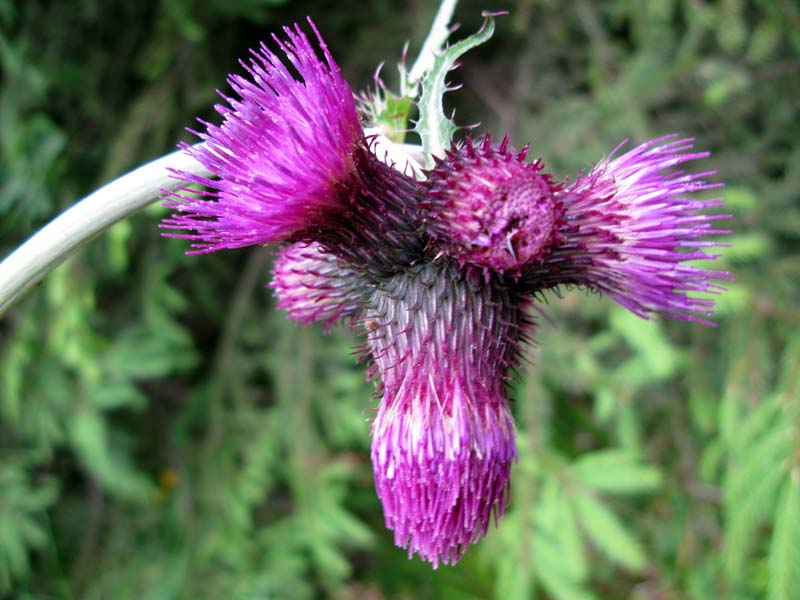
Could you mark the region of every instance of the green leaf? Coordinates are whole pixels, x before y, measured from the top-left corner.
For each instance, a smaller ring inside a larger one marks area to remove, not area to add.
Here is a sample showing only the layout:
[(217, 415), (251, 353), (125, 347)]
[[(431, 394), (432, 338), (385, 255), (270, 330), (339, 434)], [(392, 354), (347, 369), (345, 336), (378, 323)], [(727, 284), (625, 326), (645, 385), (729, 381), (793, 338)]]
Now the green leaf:
[(631, 385), (641, 385), (670, 377), (678, 367), (679, 361), (678, 351), (673, 348), (664, 333), (660, 323), (645, 321), (624, 308), (616, 307), (611, 313), (611, 325), (637, 353), (636, 359), (624, 364), (619, 370), (623, 381), (627, 381)]
[(543, 586), (554, 599), (561, 600), (590, 600), (595, 597), (581, 585), (564, 577), (562, 573), (552, 567), (557, 564), (559, 557), (555, 557), (545, 554), (537, 554), (534, 563), (537, 575)]
[(634, 457), (627, 453), (616, 450), (606, 450), (586, 454), (576, 461), (572, 467), (575, 475), (579, 481), (597, 491), (618, 494), (636, 494), (654, 491), (661, 485), (662, 479), (660, 471), (654, 467), (638, 464)]
[(737, 458), (731, 460), (723, 487), (726, 524), (726, 541), (723, 555), (725, 571), (733, 581), (737, 581), (744, 575), (743, 570), (748, 553), (757, 542), (759, 526), (769, 520), (773, 513), (785, 474), (784, 465), (791, 452), (791, 442), (788, 426), (779, 424), (752, 443), (745, 436)]
[(631, 532), (629, 532), (616, 515), (602, 503), (589, 495), (584, 494), (573, 498), (572, 502), (583, 529), (593, 544), (603, 553), (622, 566), (633, 571), (640, 571), (646, 564), (646, 558), (640, 545)]
[(137, 379), (163, 377), (173, 372), (190, 366), (195, 361), (190, 338), (172, 322), (165, 320), (157, 336), (155, 328), (135, 326), (119, 333), (116, 339), (103, 356), (103, 366), (117, 378)]
[[(501, 598), (505, 600), (526, 600), (533, 597), (533, 562), (525, 559), (530, 555), (530, 537), (527, 533), (532, 531), (531, 516), (534, 511), (533, 507), (527, 507), (529, 510), (510, 510), (501, 523), (497, 531), (491, 534), (476, 548), (481, 554), (485, 563), (492, 565), (495, 575), (492, 582), (493, 598)], [(527, 485), (529, 481), (523, 481), (515, 490), (516, 495)]]
[(147, 399), (143, 393), (138, 389), (131, 382), (119, 379), (111, 379), (109, 380), (103, 380), (94, 385), (92, 385), (87, 394), (87, 398), (94, 407), (103, 411), (119, 409), (125, 407), (141, 409), (147, 406)]
[(781, 395), (775, 394), (761, 401), (759, 405), (748, 414), (739, 425), (731, 440), (731, 452), (739, 452), (746, 456), (750, 454), (749, 445), (757, 441), (774, 430), (775, 419), (781, 415)]
[(728, 466), (723, 486), (723, 493), (726, 527), (725, 547), (723, 556), (725, 571), (733, 581), (739, 581), (744, 574), (745, 560), (749, 552), (758, 542), (759, 527), (771, 520), (786, 476), (785, 466), (792, 453), (792, 425), (788, 412), (781, 410), (781, 395), (775, 394), (765, 399), (740, 422), (728, 441)]
[(28, 555), (31, 549), (43, 548), (48, 540), (46, 528), (41, 524), (41, 519), (58, 497), (58, 489), (54, 480), (34, 475), (34, 471), (39, 465), (33, 453), (10, 453), (6, 452), (0, 462), (0, 596), (9, 589), (14, 579), (25, 575), (32, 569)]
[(559, 478), (549, 475), (542, 484), (542, 491), (535, 512), (535, 533), (532, 540), (532, 547), (538, 565), (546, 557), (550, 557), (548, 571), (558, 571), (560, 579), (573, 584), (578, 584), (587, 577), (588, 571), (585, 550), (573, 509), (568, 500), (568, 494)]
[(441, 156), (448, 147), (457, 128), (453, 120), (445, 115), (443, 107), (443, 96), (448, 90), (446, 79), (447, 74), (453, 69), (458, 58), (471, 49), (482, 44), (491, 38), (495, 28), (493, 15), (485, 15), (484, 24), (477, 33), (445, 49), (435, 60), (433, 65), (421, 82), (422, 92), (418, 105), (420, 115), (415, 130), (420, 135), (428, 169), (434, 165), (434, 157)]
[(798, 590), (800, 590), (800, 469), (795, 468), (783, 489), (774, 524), (772, 539), (769, 555), (769, 569), (768, 596), (770, 600), (790, 600), (797, 597)]
[(153, 497), (154, 490), (150, 482), (130, 464), (129, 458), (110, 443), (108, 424), (97, 411), (88, 406), (80, 406), (76, 411), (70, 423), (70, 430), (72, 445), (76, 453), (88, 470), (92, 472), (107, 489), (125, 498), (144, 501)]
[(733, 210), (745, 212), (754, 210), (758, 205), (758, 199), (756, 193), (748, 187), (742, 186), (732, 186), (725, 189), (725, 205), (728, 210)]
[(773, 57), (780, 44), (781, 38), (781, 33), (778, 24), (773, 20), (764, 20), (756, 26), (750, 38), (747, 53), (749, 59), (754, 62), (761, 64)]
[(553, 524), (558, 534), (562, 555), (561, 559), (570, 576), (577, 582), (582, 581), (588, 576), (589, 570), (586, 557), (586, 550), (582, 542), (576, 517), (572, 506), (568, 501), (563, 501), (559, 504)]
[(718, 252), (726, 262), (738, 262), (758, 260), (758, 259), (771, 251), (772, 240), (766, 235), (760, 232), (750, 232), (728, 236), (725, 241), (728, 246), (719, 248)]

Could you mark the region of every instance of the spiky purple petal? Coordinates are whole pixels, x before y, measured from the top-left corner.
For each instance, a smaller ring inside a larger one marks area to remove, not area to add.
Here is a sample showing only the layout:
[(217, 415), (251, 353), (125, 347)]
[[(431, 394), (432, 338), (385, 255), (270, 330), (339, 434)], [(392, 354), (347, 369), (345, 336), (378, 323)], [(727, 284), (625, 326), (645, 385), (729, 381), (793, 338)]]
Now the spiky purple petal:
[(722, 187), (721, 183), (707, 183), (702, 179), (715, 173), (711, 171), (694, 174), (677, 169), (683, 163), (708, 157), (708, 152), (691, 152), (693, 139), (678, 139), (673, 135), (647, 142), (616, 158), (606, 157), (590, 172), (565, 185), (557, 195), (564, 207), (564, 222), (558, 233), (562, 241), (556, 244), (544, 261), (528, 270), (522, 283), (530, 292), (566, 284), (579, 285), (605, 293), (640, 317), (647, 318), (652, 314), (707, 323), (701, 316), (711, 314), (714, 300), (702, 296), (719, 293), (724, 288), (713, 282), (730, 280), (730, 273), (700, 268), (690, 262), (717, 258), (702, 249), (721, 245), (717, 241), (703, 240), (704, 236), (729, 233), (714, 227), (714, 222), (729, 216), (707, 214), (707, 210), (723, 206), (720, 198), (701, 200), (691, 196), (697, 192)]
[(395, 543), (437, 566), (457, 562), (470, 544), (485, 535), (492, 516), (499, 519), (505, 508), (510, 467), (516, 456), (513, 420), (509, 410), (505, 385), (518, 359), (519, 345), (528, 324), (524, 301), (494, 278), (489, 284), (441, 260), (413, 268), (382, 283), (373, 296), (364, 320), (374, 369), (382, 378), (383, 396), (373, 427), (372, 459), (377, 492), (382, 502), (387, 526), (394, 531)]
[[(262, 44), (244, 67), (250, 78), (232, 74), (228, 82), (238, 97), (225, 98), (229, 106), (215, 106), (224, 119), (220, 127), (206, 122), (206, 133), (197, 134), (206, 144), (184, 148), (216, 176), (210, 178), (179, 171), (175, 174), (187, 184), (167, 197), (168, 205), (179, 212), (162, 222), (164, 228), (194, 233), (170, 233), (166, 235), (194, 240), (192, 253), (201, 253), (292, 239), (324, 219), (327, 212), (338, 210), (339, 188), (355, 171), (353, 152), (364, 140), (352, 92), (314, 25), (309, 19), (324, 60), (320, 60), (312, 44), (298, 26), (284, 29), (285, 38), (272, 37), (282, 52), (283, 58)], [(211, 191), (195, 191), (194, 185), (206, 187)], [(294, 79), (293, 70), (299, 74), (300, 80)]]

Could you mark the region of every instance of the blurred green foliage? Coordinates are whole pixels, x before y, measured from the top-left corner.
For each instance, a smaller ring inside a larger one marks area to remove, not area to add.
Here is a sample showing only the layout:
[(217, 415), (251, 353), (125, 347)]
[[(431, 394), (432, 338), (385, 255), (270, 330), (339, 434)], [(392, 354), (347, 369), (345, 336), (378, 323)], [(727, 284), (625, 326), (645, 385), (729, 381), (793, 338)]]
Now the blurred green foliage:
[[(521, 459), (513, 473), (512, 502), (505, 520), (455, 568), (432, 569), (393, 547), (373, 490), (367, 449), (373, 389), (351, 355), (352, 334), (297, 327), (274, 310), (267, 283), (271, 254), (263, 248), (186, 258), (184, 242), (160, 238), (156, 224), (165, 211), (157, 206), (115, 227), (50, 276), (0, 322), (0, 595), (12, 598), (489, 598), (796, 599), (800, 585), (800, 123), (800, 11), (791, 0), (522, 1), (513, 4), (491, 41), (465, 56), (451, 79), (466, 86), (447, 97), (462, 123), (479, 122), (532, 147), (559, 176), (587, 168), (624, 138), (640, 141), (671, 132), (694, 135), (723, 180), (733, 233), (722, 261), (737, 279), (719, 302), (716, 329), (681, 323), (640, 321), (606, 300), (573, 292), (549, 299), (526, 374), (513, 389)], [(320, 4), (301, 0), (171, 0), (143, 2), (0, 0), (0, 243), (3, 255), (77, 198), (139, 163), (171, 150), (195, 115), (211, 118), (215, 93), (240, 56), (278, 27), (312, 14), (354, 88), (363, 88), (379, 61), (397, 61), (405, 38), (418, 48), (436, 6), (420, 0), (406, 4), (380, 0)], [(467, 32), (477, 30), (481, 10), (498, 4), (464, 0), (457, 13)]]

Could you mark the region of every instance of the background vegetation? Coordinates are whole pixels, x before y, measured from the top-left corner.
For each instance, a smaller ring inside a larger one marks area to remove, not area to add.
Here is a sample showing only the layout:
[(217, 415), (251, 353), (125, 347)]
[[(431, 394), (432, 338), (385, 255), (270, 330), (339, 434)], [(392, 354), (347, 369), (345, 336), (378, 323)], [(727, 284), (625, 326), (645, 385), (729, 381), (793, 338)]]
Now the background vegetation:
[[(671, 132), (694, 135), (714, 156), (703, 166), (719, 170), (735, 232), (723, 262), (737, 279), (719, 303), (716, 329), (681, 323), (640, 321), (606, 300), (575, 293), (551, 299), (530, 354), (531, 366), (514, 391), (521, 458), (513, 473), (512, 502), (506, 519), (456, 567), (433, 570), (392, 546), (373, 489), (368, 453), (372, 390), (351, 355), (351, 333), (297, 327), (274, 310), (268, 280), (271, 250), (259, 248), (186, 258), (184, 242), (160, 238), (156, 225), (165, 210), (156, 206), (118, 225), (49, 277), (0, 322), (0, 595), (10, 598), (399, 598), (797, 599), (800, 588), (800, 316), (800, 9), (791, 0), (526, 1), (510, 4), (493, 41), (466, 56), (453, 78), (466, 86), (448, 97), (461, 124), (480, 122), (496, 133), (509, 131), (518, 146), (530, 140), (558, 176), (586, 168), (626, 137), (637, 142)], [(0, 243), (3, 255), (74, 200), (144, 161), (170, 151), (196, 115), (211, 117), (215, 93), (240, 56), (280, 26), (312, 14), (354, 88), (365, 88), (380, 60), (390, 82), (405, 39), (418, 49), (436, 7), (427, 2), (266, 0), (0, 1)], [(500, 4), (464, 0), (456, 12), (465, 32), (477, 30), (480, 10)]]

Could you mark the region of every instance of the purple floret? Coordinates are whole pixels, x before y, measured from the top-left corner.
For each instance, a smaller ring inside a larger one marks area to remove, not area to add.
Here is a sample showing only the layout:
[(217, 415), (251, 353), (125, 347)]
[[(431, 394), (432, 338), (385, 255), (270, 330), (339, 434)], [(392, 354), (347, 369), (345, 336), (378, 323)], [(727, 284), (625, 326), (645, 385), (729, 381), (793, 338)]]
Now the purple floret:
[(360, 313), (364, 299), (358, 292), (359, 288), (356, 274), (344, 261), (327, 252), (317, 243), (304, 243), (300, 242), (284, 246), (276, 258), (271, 285), (277, 298), (277, 308), (285, 310), (291, 318), (300, 323), (305, 324), (320, 322), (327, 328), (339, 321), (353, 318)]
[(692, 261), (716, 259), (719, 255), (706, 253), (703, 249), (721, 246), (719, 242), (700, 239), (704, 236), (729, 233), (714, 227), (716, 221), (730, 216), (707, 214), (707, 210), (723, 206), (720, 198), (701, 200), (690, 196), (697, 192), (720, 188), (724, 184), (704, 182), (702, 178), (713, 175), (713, 170), (692, 175), (676, 168), (686, 162), (708, 157), (708, 152), (692, 152), (692, 140), (671, 135), (647, 142), (616, 158), (606, 157), (587, 174), (580, 174), (574, 182), (565, 184), (558, 196), (564, 207), (564, 223), (559, 232), (561, 242), (555, 245), (544, 261), (527, 272), (524, 283), (531, 289), (544, 289), (565, 284), (579, 285), (605, 294), (644, 319), (655, 313), (675, 319), (690, 320), (712, 324), (701, 317), (711, 313), (714, 300), (708, 297), (725, 289), (714, 282), (730, 280), (730, 273), (700, 268)]
[[(195, 233), (170, 233), (166, 235), (194, 240), (192, 253), (205, 253), (225, 249), (297, 239), (325, 219), (327, 213), (339, 211), (339, 187), (355, 174), (354, 151), (364, 140), (352, 92), (310, 19), (324, 59), (320, 60), (311, 42), (298, 26), (284, 28), (285, 40), (272, 36), (285, 55), (283, 59), (262, 44), (247, 63), (241, 62), (250, 78), (232, 74), (228, 81), (237, 96), (224, 97), (228, 104), (215, 106), (224, 119), (220, 126), (202, 122), (207, 131), (197, 134), (206, 144), (184, 148), (215, 176), (209, 178), (177, 171), (176, 176), (188, 184), (203, 186), (208, 191), (200, 191), (186, 185), (168, 196), (168, 206), (179, 212), (162, 223), (164, 228)], [(301, 80), (296, 80), (291, 70), (298, 72)]]
[(563, 211), (557, 196), (558, 186), (550, 175), (542, 173), (544, 166), (541, 160), (526, 162), (527, 146), (519, 152), (510, 147), (507, 136), (498, 147), (492, 145), (490, 136), (486, 135), (476, 147), (469, 138), (460, 147), (454, 146), (429, 174), (424, 201), (427, 227), (444, 252), (457, 258), (462, 264), (467, 263), (480, 267), (485, 273), (496, 272), (518, 276), (528, 267), (541, 261), (557, 240), (557, 230)]

